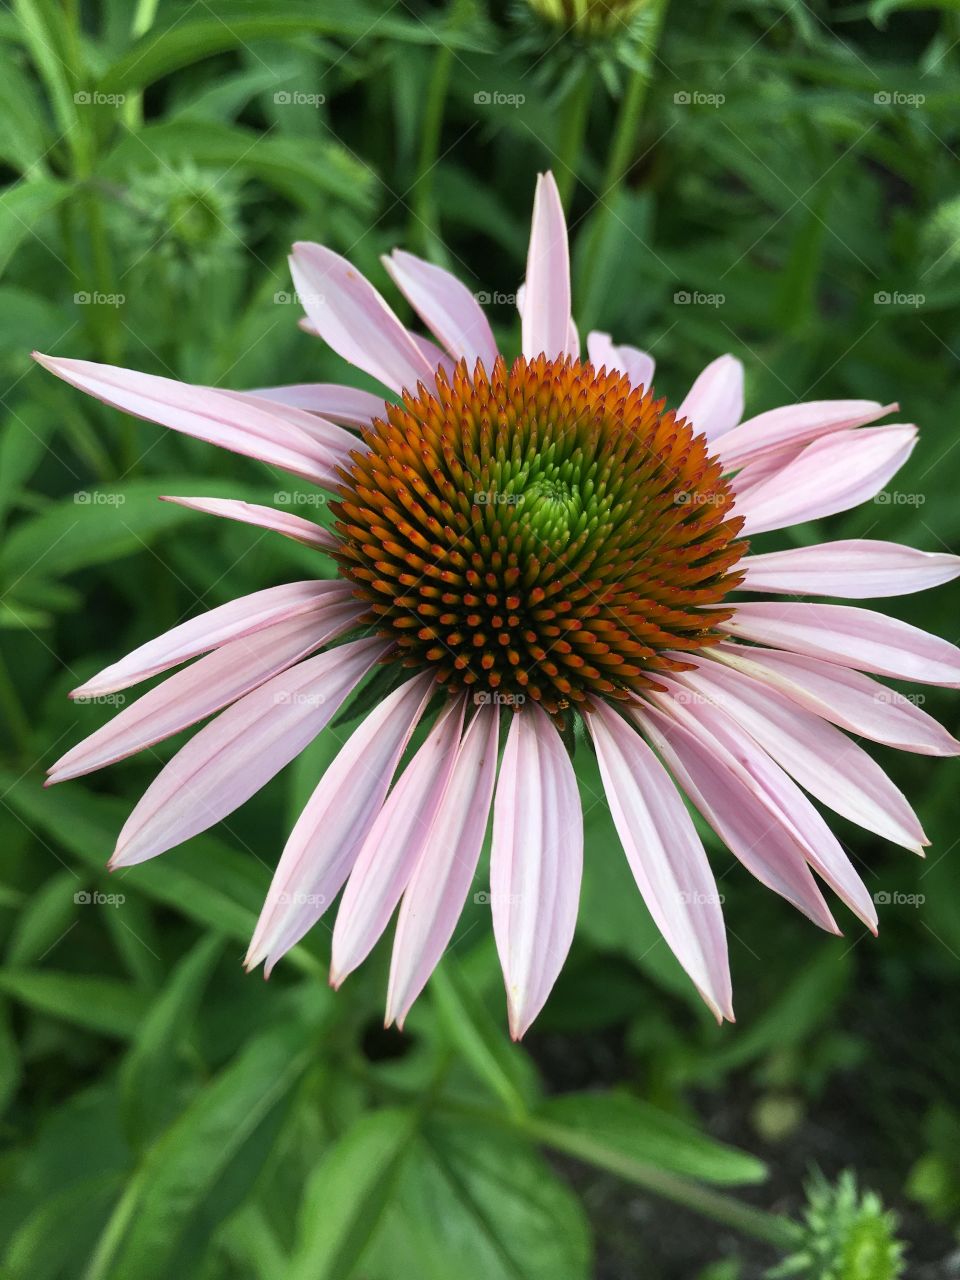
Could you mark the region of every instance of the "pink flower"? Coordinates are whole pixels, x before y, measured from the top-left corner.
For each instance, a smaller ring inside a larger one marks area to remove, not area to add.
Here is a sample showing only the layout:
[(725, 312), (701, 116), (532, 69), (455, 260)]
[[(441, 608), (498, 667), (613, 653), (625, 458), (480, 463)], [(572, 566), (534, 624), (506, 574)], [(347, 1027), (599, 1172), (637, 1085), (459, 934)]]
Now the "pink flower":
[[(864, 673), (954, 687), (960, 682), (960, 649), (911, 626), (857, 606), (800, 602), (801, 594), (857, 599), (915, 592), (959, 576), (960, 558), (859, 539), (749, 555), (744, 538), (840, 512), (875, 497), (912, 452), (914, 426), (868, 426), (895, 408), (867, 400), (792, 404), (744, 421), (742, 365), (727, 355), (707, 366), (675, 413), (648, 391), (655, 367), (650, 355), (591, 332), (584, 364), (572, 316), (566, 226), (552, 176), (538, 184), (521, 312), (523, 358), (506, 366), (478, 300), (447, 271), (398, 250), (384, 265), (434, 338), (409, 332), (374, 288), (340, 256), (316, 244), (295, 245), (291, 270), (311, 327), (345, 359), (383, 383), (393, 399), (327, 383), (232, 393), (77, 360), (37, 357), (60, 377), (117, 408), (290, 471), (334, 492), (335, 534), (293, 514), (221, 499), (169, 498), (206, 512), (268, 528), (335, 556), (341, 576), (265, 589), (185, 622), (93, 677), (75, 696), (109, 694), (196, 658), (143, 696), (53, 766), (51, 782), (87, 774), (218, 713), (160, 772), (121, 831), (112, 866), (138, 864), (208, 828), (247, 800), (316, 736), (374, 667), (388, 668), (393, 686), (344, 744), (299, 818), (280, 859), (246, 961), (271, 968), (343, 892), (332, 941), (332, 980), (337, 986), (366, 957), (398, 908), (386, 1018), (402, 1023), (449, 941), (474, 878), (492, 810), (490, 902), (514, 1037), (522, 1035), (544, 1004), (573, 939), (580, 889), (584, 832), (577, 780), (562, 734), (581, 721), (595, 750), (612, 814), (638, 887), (666, 940), (717, 1018), (733, 1018), (726, 942), (717, 886), (681, 791), (751, 873), (826, 930), (839, 932), (813, 872), (873, 931), (877, 920), (871, 895), (807, 794), (870, 831), (917, 852), (928, 842), (908, 802), (854, 737), (929, 755), (954, 755), (960, 745), (924, 711)], [(742, 590), (775, 598), (738, 603)]]

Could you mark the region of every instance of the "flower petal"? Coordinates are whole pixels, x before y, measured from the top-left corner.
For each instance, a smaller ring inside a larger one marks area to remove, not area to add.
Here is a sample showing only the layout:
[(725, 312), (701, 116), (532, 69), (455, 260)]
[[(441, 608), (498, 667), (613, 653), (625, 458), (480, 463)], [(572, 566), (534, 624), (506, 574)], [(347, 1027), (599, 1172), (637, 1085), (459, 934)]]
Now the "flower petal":
[(326, 551), (335, 550), (340, 544), (336, 536), (322, 526), (291, 513), (279, 511), (270, 507), (238, 500), (166, 495), (159, 499), (201, 512), (248, 524), (281, 534), (297, 542)]
[(823, 929), (836, 934), (840, 932), (807, 865), (804, 848), (792, 826), (753, 776), (694, 716), (683, 715), (679, 701), (656, 695), (641, 708), (633, 708), (632, 715), (666, 762), (682, 790), (739, 861), (760, 882), (784, 898)]
[(928, 842), (919, 823), (906, 799), (871, 756), (833, 725), (797, 705), (780, 693), (745, 674), (718, 663), (692, 658), (697, 668), (677, 674), (677, 681), (721, 707), (788, 773), (816, 798), (849, 820), (893, 842), (919, 853)]
[(746, 578), (739, 589), (778, 594), (811, 594), (856, 599), (878, 598), (909, 594), (936, 586), (960, 577), (960, 556), (944, 553), (931, 553), (889, 542), (859, 539), (830, 542), (758, 555), (744, 556), (737, 567), (746, 570)]
[(713, 440), (729, 431), (739, 423), (744, 407), (744, 372), (742, 362), (728, 354), (717, 358), (701, 372), (677, 411), (677, 418), (688, 418), (697, 432)]
[(268, 387), (254, 390), (248, 393), (252, 396), (309, 412), (320, 414), (332, 422), (347, 426), (360, 428), (369, 425), (373, 418), (383, 416), (385, 409), (385, 401), (373, 393), (337, 384), (319, 383)]
[(290, 262), (294, 283), (307, 316), (318, 333), (340, 356), (397, 392), (407, 389), (415, 391), (419, 380), (431, 385), (435, 374), (398, 318), (379, 293), (345, 258), (318, 244), (299, 242), (293, 246)]
[(568, 353), (570, 338), (571, 304), (570, 266), (566, 224), (558, 190), (552, 173), (538, 175), (528, 254), (522, 312), (522, 353), (530, 360), (542, 354), (551, 360)]
[(909, 424), (838, 432), (813, 442), (766, 481), (736, 495), (735, 513), (746, 517), (742, 533), (744, 537), (838, 513), (867, 501), (876, 495), (908, 459), (916, 441), (917, 429)]
[(785, 449), (795, 449), (822, 435), (865, 425), (898, 409), (899, 405), (862, 400), (843, 401), (815, 401), (785, 406), (760, 414), (731, 429), (717, 444), (717, 452), (727, 470), (737, 469), (758, 460), (776, 455)]
[(642, 387), (648, 390), (652, 386), (655, 368), (655, 360), (651, 355), (634, 347), (622, 345), (614, 345), (609, 334), (595, 331), (587, 335), (587, 349), (590, 362), (597, 368), (606, 367), (608, 371), (617, 370), (626, 376), (633, 387)]
[(906, 623), (871, 610), (842, 605), (774, 601), (740, 603), (732, 619), (718, 624), (718, 630), (765, 645), (808, 655), (832, 663), (894, 678), (954, 688), (960, 687), (960, 649), (949, 642)]
[(33, 358), (58, 377), (117, 409), (235, 452), (276, 466), (327, 487), (338, 484), (337, 467), (348, 465), (350, 452), (359, 442), (344, 430), (314, 418), (309, 432), (294, 419), (298, 411), (237, 394), (89, 361), (48, 357), (35, 352)]
[(512, 718), (499, 776), (494, 811), (491, 863), (491, 905), (494, 930), (506, 987), (511, 1035), (519, 1040), (543, 1007), (568, 953), (575, 931), (583, 862), (583, 821), (577, 781), (570, 758), (554, 725), (544, 711), (533, 702)]
[(336, 987), (366, 958), (386, 927), (401, 898), (429, 834), (432, 822), (445, 792), (456, 757), (462, 731), (466, 703), (463, 696), (450, 701), (441, 712), (423, 744), (403, 772), (374, 821), (357, 856), (341, 900), (333, 934), (330, 982)]
[(396, 689), (363, 720), (328, 767), (292, 830), (272, 880), (245, 962), (248, 970), (265, 958), (267, 977), (275, 963), (321, 918), (346, 880), (366, 835), (381, 808), (401, 756), (435, 688), (431, 673), (422, 673)]
[(424, 987), (452, 935), (477, 866), (492, 799), (497, 760), (499, 707), (482, 706), (465, 732), (447, 786), (403, 898), (397, 922), (388, 989), (386, 1023), (396, 1022), (401, 1027), (413, 1002)]
[(298, 614), (227, 643), (148, 692), (67, 753), (50, 769), (48, 783), (60, 782), (105, 767), (169, 737), (229, 705), (348, 629), (363, 614), (363, 606), (353, 601), (343, 603), (339, 616), (326, 610), (321, 624), (317, 611)]
[(482, 360), (487, 371), (491, 372), (498, 355), (496, 343), (488, 321), (476, 298), (464, 284), (448, 271), (404, 251), (394, 250), (393, 255), (381, 259), (389, 274), (414, 309), (448, 352), (457, 360), (465, 360), (471, 373), (478, 358)]
[(280, 585), (244, 596), (186, 621), (146, 643), (106, 668), (70, 693), (72, 699), (87, 699), (124, 689), (228, 642), (305, 611), (321, 610), (321, 624), (327, 611), (339, 611), (352, 597), (352, 587), (348, 583), (336, 580), (310, 580)]
[(733, 1019), (731, 982), (720, 896), (703, 847), (676, 787), (639, 733), (607, 705), (599, 701), (585, 719), (594, 742), (608, 804), (638, 888), (663, 937), (718, 1020)]
[(120, 834), (110, 866), (128, 866), (145, 861), (199, 833), (233, 812), (299, 753), (322, 730), (367, 671), (389, 650), (389, 643), (376, 637), (350, 642), (313, 657), (284, 672), (235, 703), (195, 735), (160, 772), (130, 816)]
[(709, 650), (712, 656), (772, 686), (807, 710), (857, 735), (903, 750), (927, 755), (948, 756), (960, 753), (960, 742), (910, 698), (858, 672), (802, 655), (740, 644), (722, 643)]

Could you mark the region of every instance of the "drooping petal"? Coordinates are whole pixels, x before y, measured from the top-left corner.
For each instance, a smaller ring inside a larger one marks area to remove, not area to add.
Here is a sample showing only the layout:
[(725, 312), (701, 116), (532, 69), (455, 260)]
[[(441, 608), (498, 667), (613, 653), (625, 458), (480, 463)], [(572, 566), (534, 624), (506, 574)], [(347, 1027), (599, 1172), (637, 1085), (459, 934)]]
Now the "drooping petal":
[(899, 405), (862, 400), (843, 401), (814, 401), (785, 406), (760, 414), (731, 429), (718, 441), (716, 450), (726, 469), (732, 470), (808, 443), (820, 436), (865, 425), (898, 409)]
[(712, 440), (727, 433), (739, 423), (742, 416), (744, 403), (744, 372), (742, 362), (729, 354), (717, 358), (701, 372), (677, 411), (677, 417), (689, 419), (698, 433), (702, 433)]
[(428, 364), (398, 318), (379, 293), (346, 259), (321, 245), (305, 242), (294, 244), (290, 261), (292, 276), (306, 314), (316, 331), (340, 356), (397, 392), (408, 389), (415, 391), (418, 381), (432, 384), (435, 370)]
[(694, 658), (696, 669), (678, 674), (677, 681), (719, 705), (778, 763), (809, 792), (839, 814), (870, 831), (918, 853), (928, 841), (905, 797), (868, 753), (830, 723), (801, 708), (776, 690), (724, 665)]
[(739, 861), (759, 881), (793, 905), (820, 927), (835, 934), (840, 932), (807, 865), (805, 849), (793, 827), (752, 775), (694, 716), (681, 716), (678, 701), (654, 695), (644, 706), (633, 708), (632, 715), (666, 762), (682, 790)]
[(718, 1020), (733, 1019), (731, 982), (720, 896), (703, 847), (676, 787), (639, 733), (604, 703), (599, 702), (585, 718), (595, 746), (608, 804), (638, 888), (662, 935)]
[(606, 367), (608, 371), (614, 369), (626, 375), (633, 387), (643, 387), (648, 389), (652, 386), (655, 368), (655, 359), (646, 352), (631, 346), (613, 344), (610, 334), (594, 331), (587, 335), (587, 349), (590, 362), (597, 368)]
[(529, 360), (543, 354), (551, 360), (569, 352), (571, 305), (570, 267), (566, 224), (558, 190), (552, 173), (538, 175), (528, 254), (522, 312), (522, 353)]
[(899, 620), (865, 609), (851, 606), (778, 601), (739, 604), (733, 617), (717, 627), (737, 637), (822, 659), (832, 663), (894, 678), (950, 687), (960, 687), (960, 649), (949, 642)]
[(310, 432), (294, 420), (300, 411), (207, 387), (193, 386), (157, 376), (88, 361), (48, 357), (35, 352), (33, 357), (56, 376), (119, 410), (235, 452), (276, 466), (327, 487), (337, 483), (337, 467), (348, 464), (350, 450), (359, 447), (355, 438), (341, 428), (312, 419)]
[(742, 557), (737, 566), (746, 570), (746, 578), (739, 589), (778, 594), (810, 594), (855, 599), (879, 598), (908, 594), (933, 587), (960, 577), (960, 556), (944, 553), (931, 553), (889, 542), (859, 539), (837, 541)]
[(747, 536), (831, 515), (851, 508), (874, 497), (909, 458), (917, 438), (917, 429), (909, 424), (838, 432), (815, 441), (763, 483), (737, 494), (735, 512), (746, 517), (741, 536)]
[(583, 859), (583, 822), (577, 779), (567, 752), (550, 718), (533, 702), (512, 719), (500, 771), (494, 808), (490, 893), (493, 925), (506, 987), (511, 1035), (519, 1040), (543, 1007), (569, 951), (577, 918)]
[(249, 395), (309, 412), (318, 413), (332, 422), (351, 427), (363, 427), (369, 424), (374, 418), (384, 416), (385, 406), (383, 399), (369, 392), (338, 384), (320, 383), (268, 387), (250, 391)]
[(319, 734), (363, 676), (389, 648), (389, 643), (375, 637), (344, 644), (299, 663), (242, 698), (197, 733), (165, 766), (139, 802), (121, 832), (110, 866), (130, 866), (155, 856), (215, 824), (244, 803)]
[(779, 823), (796, 842), (807, 862), (869, 929), (876, 933), (877, 915), (872, 897), (835, 836), (820, 813), (788, 775), (731, 715), (704, 697), (691, 707), (688, 689), (668, 678), (661, 681), (666, 687), (666, 695), (655, 695), (654, 701), (669, 713), (678, 714), (685, 724), (693, 717), (727, 754), (746, 770), (763, 802), (777, 813)]
[(142, 696), (65, 755), (49, 770), (49, 784), (84, 775), (127, 757), (177, 733), (229, 705), (348, 629), (364, 611), (356, 602), (345, 602), (338, 613), (326, 611), (321, 625), (317, 612), (301, 613), (224, 644)]
[(857, 735), (903, 750), (927, 755), (948, 756), (960, 753), (960, 742), (910, 698), (856, 671), (799, 654), (733, 643), (722, 643), (710, 650), (712, 656), (770, 685), (813, 713)]
[(471, 373), (478, 358), (482, 360), (487, 371), (491, 371), (497, 358), (497, 346), (488, 321), (478, 301), (466, 286), (448, 271), (404, 251), (394, 250), (393, 255), (381, 259), (389, 274), (414, 309), (448, 352), (457, 360), (464, 359)]
[(329, 610), (336, 616), (352, 596), (351, 584), (338, 580), (311, 580), (286, 584), (256, 592), (217, 607), (184, 622), (139, 647), (85, 682), (69, 694), (74, 699), (87, 699), (122, 690), (228, 642), (303, 612), (318, 613), (318, 624), (322, 625)]
[(422, 673), (395, 690), (363, 720), (328, 767), (296, 823), (276, 869), (245, 962), (248, 969), (266, 959), (266, 973), (312, 927), (330, 905), (349, 874), (355, 858), (382, 805), (401, 756), (435, 687), (432, 674)]
[(402, 1028), (406, 1015), (438, 962), (454, 930), (476, 870), (491, 805), (497, 761), (499, 707), (485, 706), (480, 708), (463, 737), (450, 778), (402, 900), (397, 925), (390, 972), (386, 1018), (387, 1025), (394, 1021)]
[(173, 503), (197, 511), (248, 524), (278, 533), (300, 543), (326, 551), (335, 550), (340, 543), (334, 534), (313, 522), (291, 513), (258, 504), (253, 504), (239, 500), (165, 495), (159, 500)]
[(381, 936), (401, 898), (429, 834), (431, 825), (447, 787), (460, 743), (466, 703), (463, 696), (450, 701), (437, 718), (432, 730), (397, 782), (370, 829), (356, 859), (341, 900), (333, 934), (330, 982), (336, 987), (363, 961)]

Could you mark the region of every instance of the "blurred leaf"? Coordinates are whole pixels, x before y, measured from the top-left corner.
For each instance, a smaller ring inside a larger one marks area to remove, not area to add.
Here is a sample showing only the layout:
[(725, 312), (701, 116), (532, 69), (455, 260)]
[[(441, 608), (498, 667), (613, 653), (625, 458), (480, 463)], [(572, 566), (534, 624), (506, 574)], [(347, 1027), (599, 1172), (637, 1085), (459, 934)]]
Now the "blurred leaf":
[(0, 973), (0, 992), (4, 993), (35, 1011), (110, 1037), (129, 1040), (134, 1034), (142, 1013), (142, 998), (133, 986), (117, 980), (49, 970), (24, 970), (2, 969)]
[(25, 237), (33, 237), (44, 243), (37, 230), (37, 224), (42, 225), (42, 218), (69, 197), (73, 189), (69, 183), (42, 177), (23, 181), (5, 190), (0, 201), (0, 274), (5, 270), (10, 260)]

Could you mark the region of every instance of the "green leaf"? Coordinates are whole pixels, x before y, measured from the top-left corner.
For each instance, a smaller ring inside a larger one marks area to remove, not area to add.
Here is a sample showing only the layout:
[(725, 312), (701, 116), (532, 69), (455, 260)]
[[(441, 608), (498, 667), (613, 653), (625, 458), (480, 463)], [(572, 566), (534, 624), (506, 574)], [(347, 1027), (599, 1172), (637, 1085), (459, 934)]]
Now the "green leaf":
[(313, 1056), (301, 1025), (284, 1025), (255, 1039), (199, 1093), (147, 1153), (106, 1225), (84, 1280), (109, 1280), (121, 1276), (136, 1276), (140, 1280), (159, 1280), (166, 1275), (182, 1237), (244, 1144), (289, 1093), (304, 1072)]
[(416, 1115), (409, 1111), (385, 1109), (361, 1117), (325, 1156), (307, 1182), (300, 1213), (297, 1244), (285, 1273), (285, 1280), (349, 1280), (373, 1235), (391, 1195), (398, 1173), (416, 1128)]
[(537, 1092), (536, 1074), (524, 1051), (509, 1041), (464, 978), (452, 955), (448, 954), (431, 978), (430, 989), (440, 1025), (450, 1045), (458, 1050), (473, 1069), (515, 1115), (524, 1115)]
[(26, 968), (38, 961), (71, 927), (77, 921), (77, 907), (73, 896), (80, 884), (74, 872), (64, 870), (53, 875), (29, 897), (28, 903), (20, 913), (10, 937), (5, 956), (6, 966), (15, 969)]
[(630, 1166), (644, 1166), (718, 1184), (735, 1185), (762, 1182), (767, 1174), (763, 1163), (754, 1156), (713, 1140), (688, 1123), (624, 1093), (589, 1093), (568, 1094), (549, 1100), (533, 1120), (533, 1130), (542, 1141), (600, 1167), (628, 1177)]
[(71, 184), (48, 178), (38, 178), (30, 180), (24, 180), (5, 190), (0, 205), (0, 274), (5, 270), (10, 260), (25, 237), (37, 237), (37, 224), (70, 195), (73, 189)]
[(133, 986), (112, 979), (48, 970), (6, 970), (0, 970), (0, 991), (35, 1011), (110, 1037), (129, 1039), (134, 1035), (142, 1013), (142, 996)]
[(134, 1041), (120, 1068), (121, 1107), (125, 1130), (139, 1147), (158, 1130), (162, 1116), (167, 1114), (176, 1083), (178, 1053), (194, 1018), (207, 982), (223, 949), (223, 938), (214, 934), (202, 939), (181, 961), (143, 1018)]

